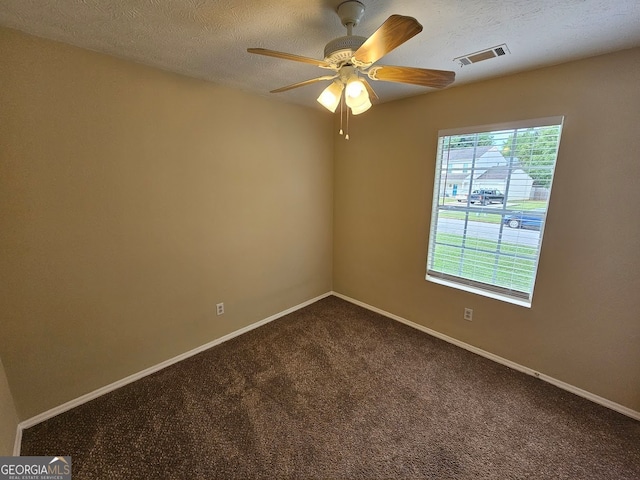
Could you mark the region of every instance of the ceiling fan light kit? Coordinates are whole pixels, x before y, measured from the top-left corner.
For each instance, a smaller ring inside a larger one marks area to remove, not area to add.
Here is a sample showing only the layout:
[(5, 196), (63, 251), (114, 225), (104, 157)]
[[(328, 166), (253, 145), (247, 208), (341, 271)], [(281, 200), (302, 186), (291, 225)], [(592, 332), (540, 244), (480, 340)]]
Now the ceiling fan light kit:
[(372, 105), (371, 101), (370, 100), (367, 95), (362, 101), (355, 104), (350, 105), (351, 111), (353, 115), (358, 115), (367, 111)]
[(341, 100), (342, 92), (344, 88), (344, 84), (340, 81), (335, 81), (327, 87), (320, 95), (317, 100), (323, 106), (333, 113), (335, 112)]
[[(352, 35), (352, 29), (360, 23), (365, 11), (365, 4), (356, 0), (349, 0), (340, 4), (337, 9), (337, 13), (342, 23), (347, 29), (347, 35), (335, 39), (326, 44), (324, 51), (324, 60), (320, 60), (261, 48), (249, 48), (247, 52), (316, 65), (321, 68), (332, 70), (336, 73), (297, 83), (271, 91), (271, 93), (278, 93), (329, 79), (333, 82), (320, 94), (317, 101), (334, 114), (339, 104), (346, 103), (347, 126), (349, 111), (355, 116), (367, 111), (372, 105), (371, 99), (377, 100), (377, 95), (364, 76), (372, 80), (405, 83), (435, 88), (442, 88), (454, 82), (455, 73), (450, 71), (394, 66), (371, 66), (378, 60), (422, 31), (422, 26), (415, 18), (401, 15), (391, 15), (369, 38)], [(341, 123), (344, 110), (341, 106)], [(344, 138), (349, 138), (348, 132)]]
[(347, 82), (346, 90), (346, 94), (348, 97), (355, 98), (361, 95), (365, 90), (364, 84), (358, 79), (357, 75), (354, 74)]
[(367, 89), (365, 87), (362, 81), (354, 73), (347, 82), (345, 93), (345, 101), (348, 107), (350, 108), (353, 115), (357, 115), (363, 113), (372, 106)]

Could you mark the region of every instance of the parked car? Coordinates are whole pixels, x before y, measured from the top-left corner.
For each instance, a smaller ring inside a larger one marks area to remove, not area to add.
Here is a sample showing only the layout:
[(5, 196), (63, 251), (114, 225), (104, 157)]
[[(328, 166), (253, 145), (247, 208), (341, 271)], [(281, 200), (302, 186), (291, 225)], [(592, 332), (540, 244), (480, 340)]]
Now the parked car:
[(465, 192), (464, 194), (457, 194), (455, 197), (458, 202), (462, 202), (466, 203), (468, 198), (468, 196)]
[(504, 224), (512, 228), (526, 228), (540, 230), (541, 228), (545, 213), (545, 209), (534, 209), (534, 210), (519, 212), (509, 215), (505, 215), (503, 221)]
[(496, 189), (481, 189), (479, 190), (474, 190), (469, 197), (469, 202), (473, 204), (477, 202), (483, 205), (494, 203), (504, 203), (504, 199), (505, 197), (503, 193)]

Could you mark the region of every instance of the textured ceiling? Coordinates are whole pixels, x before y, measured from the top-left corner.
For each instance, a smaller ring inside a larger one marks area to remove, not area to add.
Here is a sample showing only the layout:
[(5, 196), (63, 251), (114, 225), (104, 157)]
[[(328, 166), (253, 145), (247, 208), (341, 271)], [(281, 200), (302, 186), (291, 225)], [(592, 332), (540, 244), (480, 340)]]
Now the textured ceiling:
[[(326, 42), (347, 33), (334, 10), (343, 0), (1, 0), (0, 5), (0, 25), (229, 86), (267, 95), (269, 90), (322, 75), (326, 72), (311, 65), (249, 54), (246, 47), (261, 47), (321, 59)], [(414, 16), (425, 28), (421, 33), (378, 62), (382, 64), (453, 70), (457, 74), (455, 85), (632, 47), (640, 45), (640, 1), (636, 0), (360, 0), (367, 6), (364, 18), (354, 30), (354, 35), (369, 36), (393, 13)], [(505, 43), (511, 54), (461, 68), (453, 58)], [(320, 83), (273, 95), (285, 101), (316, 107), (315, 99), (327, 84)], [(374, 81), (373, 86), (383, 101), (429, 92), (426, 88)]]

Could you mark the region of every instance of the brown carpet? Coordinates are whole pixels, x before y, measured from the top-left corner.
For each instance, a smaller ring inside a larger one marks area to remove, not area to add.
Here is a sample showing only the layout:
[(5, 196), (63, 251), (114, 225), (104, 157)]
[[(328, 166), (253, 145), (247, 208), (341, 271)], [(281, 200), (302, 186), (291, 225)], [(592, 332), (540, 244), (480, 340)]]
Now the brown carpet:
[(21, 455), (72, 455), (74, 479), (311, 479), (315, 478), (374, 479), (382, 478), (477, 479), (640, 479), (640, 423), (629, 418), (337, 298), (330, 297), (24, 431)]

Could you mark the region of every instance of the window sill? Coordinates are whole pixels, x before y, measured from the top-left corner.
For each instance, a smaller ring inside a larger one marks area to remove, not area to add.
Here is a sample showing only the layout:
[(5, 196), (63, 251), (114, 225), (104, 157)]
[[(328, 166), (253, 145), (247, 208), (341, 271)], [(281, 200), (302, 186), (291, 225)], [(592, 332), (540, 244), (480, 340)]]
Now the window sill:
[(483, 296), (528, 308), (531, 308), (531, 301), (519, 299), (493, 292), (469, 285), (467, 285), (428, 275), (426, 275), (426, 280), (438, 284), (461, 290)]

